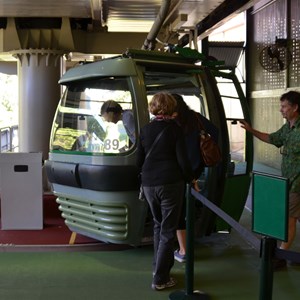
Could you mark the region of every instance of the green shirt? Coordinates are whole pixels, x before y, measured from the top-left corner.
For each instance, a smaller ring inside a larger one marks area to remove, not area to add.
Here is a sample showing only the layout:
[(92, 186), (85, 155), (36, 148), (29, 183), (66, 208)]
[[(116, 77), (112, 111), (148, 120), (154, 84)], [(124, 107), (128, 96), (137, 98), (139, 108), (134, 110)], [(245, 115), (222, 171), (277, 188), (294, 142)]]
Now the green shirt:
[(291, 129), (288, 122), (285, 124), (277, 131), (269, 135), (270, 143), (278, 147), (282, 147), (281, 151), (282, 155), (282, 163), (281, 168), (282, 172), (282, 176), (289, 179), (290, 192), (300, 192), (300, 115), (292, 128)]

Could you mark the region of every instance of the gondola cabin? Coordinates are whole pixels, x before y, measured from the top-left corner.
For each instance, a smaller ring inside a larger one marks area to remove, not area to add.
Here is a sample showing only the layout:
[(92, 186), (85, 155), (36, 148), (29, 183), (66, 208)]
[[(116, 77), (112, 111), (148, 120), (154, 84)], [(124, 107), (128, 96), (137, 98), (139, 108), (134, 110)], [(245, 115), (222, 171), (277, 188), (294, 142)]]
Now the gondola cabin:
[[(151, 117), (147, 109), (148, 103), (154, 93), (161, 91), (180, 94), (191, 108), (209, 118), (219, 130), (218, 141), (222, 151), (222, 162), (217, 167), (207, 168), (199, 180), (202, 193), (210, 200), (239, 220), (247, 197), (250, 183), (250, 173), (252, 169), (252, 138), (237, 124), (240, 119), (249, 120), (249, 112), (244, 94), (234, 72), (209, 63), (196, 51), (173, 53), (165, 53), (156, 51), (128, 50), (124, 55), (82, 65), (72, 68), (63, 75), (59, 82), (65, 89), (55, 115), (51, 134), (49, 158), (46, 162), (47, 174), (66, 224), (70, 230), (101, 241), (119, 244), (139, 245), (145, 233), (147, 213), (147, 204), (138, 199), (139, 182), (136, 166), (136, 141), (141, 127), (148, 123)], [(131, 111), (134, 121), (134, 138), (130, 137), (122, 120), (115, 123), (106, 121), (101, 114), (101, 106), (108, 100), (114, 100), (125, 110)], [(197, 217), (201, 234), (208, 234), (216, 230), (228, 229), (230, 227), (204, 207), (200, 208)]]

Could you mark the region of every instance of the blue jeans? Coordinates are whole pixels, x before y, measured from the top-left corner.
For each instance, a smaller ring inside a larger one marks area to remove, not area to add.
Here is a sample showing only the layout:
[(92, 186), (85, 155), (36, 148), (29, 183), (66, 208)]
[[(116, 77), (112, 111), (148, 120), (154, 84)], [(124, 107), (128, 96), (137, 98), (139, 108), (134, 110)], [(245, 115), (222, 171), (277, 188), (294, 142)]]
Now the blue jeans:
[(176, 232), (178, 224), (180, 212), (182, 206), (185, 182), (180, 180), (180, 182), (158, 186), (143, 186), (145, 195), (151, 211), (152, 213), (154, 224), (154, 247), (153, 270), (154, 275), (153, 280), (153, 284), (162, 284), (167, 283), (170, 279), (170, 271), (174, 264), (174, 243), (176, 236)]

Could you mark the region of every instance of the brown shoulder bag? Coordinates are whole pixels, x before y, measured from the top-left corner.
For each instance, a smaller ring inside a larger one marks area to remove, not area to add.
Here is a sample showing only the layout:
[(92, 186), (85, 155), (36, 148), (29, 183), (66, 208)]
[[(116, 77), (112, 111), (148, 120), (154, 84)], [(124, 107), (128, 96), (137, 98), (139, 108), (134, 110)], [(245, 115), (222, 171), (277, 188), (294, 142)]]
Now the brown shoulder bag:
[(210, 134), (206, 131), (200, 118), (197, 114), (200, 139), (200, 151), (205, 165), (209, 167), (215, 166), (222, 161), (222, 157), (220, 149), (218, 145), (213, 139)]

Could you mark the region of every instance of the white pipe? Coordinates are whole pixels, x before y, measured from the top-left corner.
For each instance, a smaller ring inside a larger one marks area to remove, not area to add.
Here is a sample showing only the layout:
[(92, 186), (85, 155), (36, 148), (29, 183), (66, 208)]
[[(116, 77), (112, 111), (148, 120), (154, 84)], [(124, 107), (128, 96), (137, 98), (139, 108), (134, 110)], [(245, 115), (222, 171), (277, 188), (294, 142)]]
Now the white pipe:
[(167, 16), (170, 6), (171, 0), (163, 0), (162, 3), (161, 8), (156, 18), (155, 22), (154, 22), (150, 31), (145, 41), (144, 40), (144, 44), (142, 47), (143, 50), (154, 50), (155, 48), (156, 38), (163, 24), (165, 19)]

